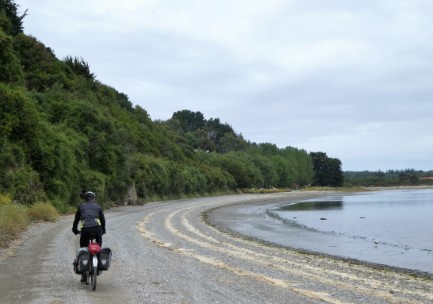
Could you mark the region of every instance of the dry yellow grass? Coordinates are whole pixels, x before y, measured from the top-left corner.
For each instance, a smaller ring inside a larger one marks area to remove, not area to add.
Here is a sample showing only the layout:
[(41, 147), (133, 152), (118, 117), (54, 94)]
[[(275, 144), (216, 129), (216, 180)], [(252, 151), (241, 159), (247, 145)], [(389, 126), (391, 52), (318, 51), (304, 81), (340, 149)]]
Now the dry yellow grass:
[(52, 222), (56, 221), (59, 216), (59, 214), (57, 210), (48, 202), (38, 202), (29, 207), (28, 211), (27, 212), (30, 220), (35, 221), (45, 221)]
[(23, 206), (12, 204), (6, 204), (4, 205), (0, 205), (0, 247), (4, 247), (15, 237), (22, 231), (27, 227), (28, 221), (27, 208)]
[(59, 216), (59, 212), (48, 202), (40, 202), (28, 207), (12, 203), (8, 196), (0, 194), (0, 248), (7, 247), (13, 239), (17, 237), (21, 232), (25, 230), (30, 222), (34, 222), (45, 221), (52, 222), (56, 221)]

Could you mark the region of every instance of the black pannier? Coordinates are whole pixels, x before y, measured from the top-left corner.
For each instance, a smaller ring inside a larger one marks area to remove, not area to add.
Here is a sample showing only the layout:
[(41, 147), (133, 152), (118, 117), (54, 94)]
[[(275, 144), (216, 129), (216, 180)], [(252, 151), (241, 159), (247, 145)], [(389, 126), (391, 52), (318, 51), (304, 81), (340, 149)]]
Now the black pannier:
[(87, 249), (88, 248), (80, 248), (78, 254), (76, 261), (74, 263), (74, 269), (75, 273), (80, 274), (81, 274), (86, 271), (89, 270), (90, 264), (90, 254)]
[(112, 252), (110, 248), (102, 248), (98, 256), (99, 256), (98, 267), (99, 270), (109, 270), (109, 269), (111, 262)]

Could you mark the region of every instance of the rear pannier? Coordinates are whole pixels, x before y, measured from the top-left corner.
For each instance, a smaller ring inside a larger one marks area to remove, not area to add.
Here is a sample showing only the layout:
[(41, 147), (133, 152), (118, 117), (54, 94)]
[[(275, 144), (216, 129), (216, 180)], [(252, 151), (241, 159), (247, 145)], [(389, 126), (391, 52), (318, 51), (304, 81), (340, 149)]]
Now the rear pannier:
[(74, 271), (78, 274), (80, 274), (88, 270), (90, 266), (90, 253), (89, 253), (87, 248), (80, 248), (78, 252), (76, 264), (74, 262)]
[(111, 262), (112, 252), (110, 248), (102, 248), (100, 252), (99, 253), (99, 261), (98, 266), (99, 270), (109, 270), (109, 269)]

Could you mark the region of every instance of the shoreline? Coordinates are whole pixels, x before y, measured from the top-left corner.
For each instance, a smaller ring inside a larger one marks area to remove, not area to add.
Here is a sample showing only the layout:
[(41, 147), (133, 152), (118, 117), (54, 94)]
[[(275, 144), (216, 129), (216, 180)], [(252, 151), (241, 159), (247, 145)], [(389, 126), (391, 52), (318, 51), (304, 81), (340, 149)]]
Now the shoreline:
[[(336, 194), (342, 195), (346, 192), (329, 191), (331, 190), (321, 191), (314, 190), (312, 191), (298, 191), (286, 192), (286, 193), (280, 197), (267, 200), (263, 200), (244, 202), (231, 205), (214, 208), (206, 211), (202, 213), (203, 220), (209, 225), (220, 231), (242, 239), (253, 241), (262, 244), (266, 246), (285, 249), (299, 254), (322, 258), (337, 261), (342, 261), (351, 264), (363, 266), (381, 271), (390, 271), (409, 275), (415, 277), (433, 280), (433, 273), (412, 269), (365, 261), (359, 259), (335, 255), (322, 252), (299, 248), (288, 245), (284, 245), (264, 238), (246, 234), (236, 231), (235, 227), (239, 225), (242, 220), (245, 221), (245, 217), (249, 221), (264, 221), (266, 216), (265, 214), (267, 209), (278, 205), (297, 202), (314, 198), (318, 198)], [(413, 189), (422, 189), (419, 187), (376, 187), (373, 189), (366, 189), (366, 191), (390, 190)], [(347, 192), (349, 196), (353, 192)], [(421, 187), (424, 188), (433, 188), (433, 187)]]

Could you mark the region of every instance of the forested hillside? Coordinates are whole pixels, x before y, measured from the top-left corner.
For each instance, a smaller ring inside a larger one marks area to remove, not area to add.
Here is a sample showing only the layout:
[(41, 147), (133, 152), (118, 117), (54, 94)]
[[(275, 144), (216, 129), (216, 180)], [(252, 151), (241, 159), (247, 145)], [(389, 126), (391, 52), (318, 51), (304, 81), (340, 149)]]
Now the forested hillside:
[(183, 110), (177, 112), (167, 121), (152, 121), (145, 109), (130, 102), (127, 95), (98, 81), (85, 60), (76, 57), (56, 58), (54, 51), (35, 38), (24, 33), (25, 9), (21, 9), (13, 0), (0, 0), (0, 194), (10, 196), (15, 203), (30, 204), (40, 201), (51, 201), (59, 210), (66, 210), (70, 206), (78, 203), (80, 192), (89, 189), (96, 192), (100, 202), (125, 203), (127, 193), (136, 193), (139, 201), (155, 198), (180, 197), (186, 195), (200, 195), (222, 192), (231, 192), (244, 188), (300, 187), (313, 183), (337, 186), (342, 184), (341, 163), (338, 159), (328, 158), (325, 153), (312, 154), (293, 147), (279, 148), (271, 143), (252, 143), (245, 139), (228, 125), (217, 118), (206, 119), (202, 113)]
[(433, 171), (416, 171), (412, 169), (407, 169), (405, 170), (389, 170), (385, 172), (381, 171), (372, 172), (368, 171), (355, 172), (351, 171), (347, 171), (343, 173), (345, 186), (376, 186), (380, 187), (393, 186), (400, 186), (433, 185)]

